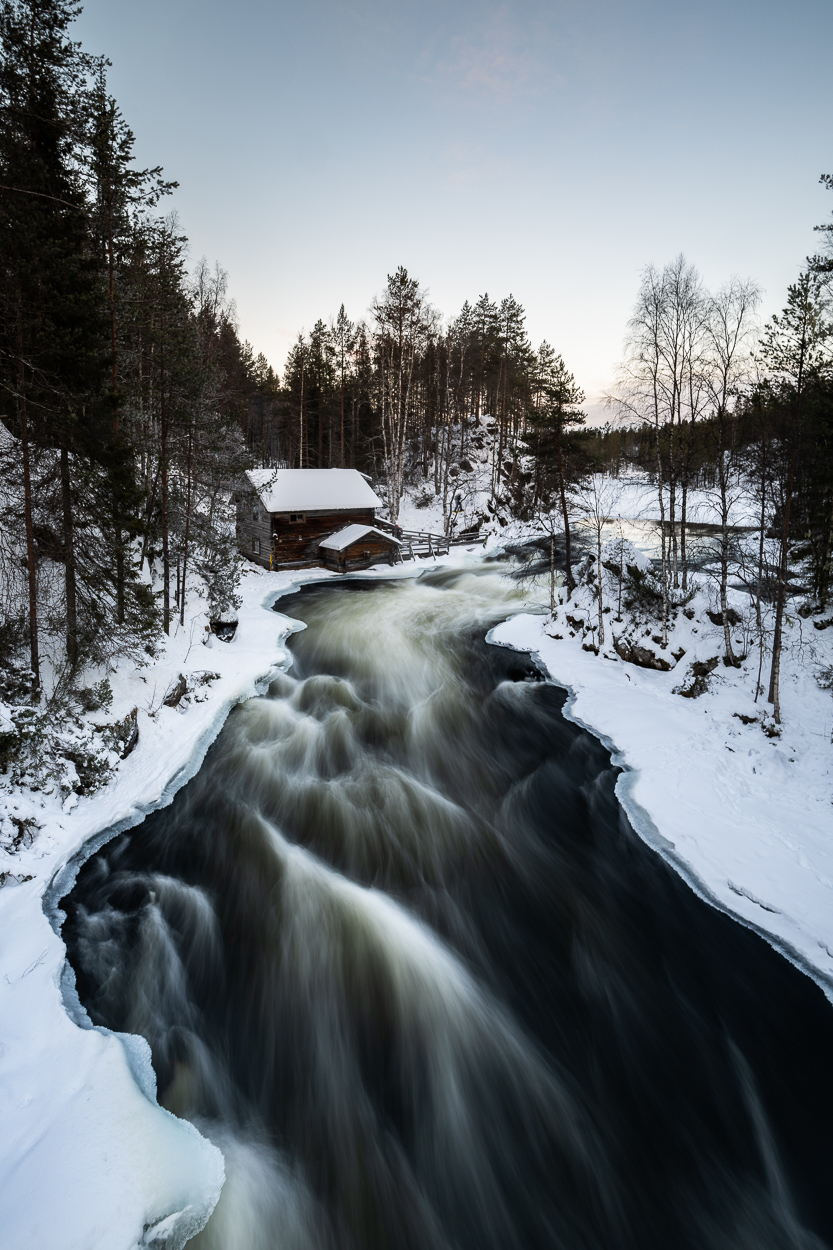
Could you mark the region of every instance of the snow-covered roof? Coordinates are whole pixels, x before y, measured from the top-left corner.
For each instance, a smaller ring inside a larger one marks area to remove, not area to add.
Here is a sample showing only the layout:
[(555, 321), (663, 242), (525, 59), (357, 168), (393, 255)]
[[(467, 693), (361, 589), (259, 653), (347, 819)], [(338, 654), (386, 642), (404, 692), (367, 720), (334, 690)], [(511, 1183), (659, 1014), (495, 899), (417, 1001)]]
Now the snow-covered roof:
[(372, 526), (363, 525), (356, 523), (347, 526), (319, 542), (319, 548), (325, 548), (330, 550), (341, 551), (370, 534), (377, 535), (394, 544), (400, 545), (400, 541), (392, 535)]
[(261, 469), (248, 470), (247, 475), (268, 512), (334, 511), (354, 509), (375, 509), (383, 504), (361, 473), (353, 469)]

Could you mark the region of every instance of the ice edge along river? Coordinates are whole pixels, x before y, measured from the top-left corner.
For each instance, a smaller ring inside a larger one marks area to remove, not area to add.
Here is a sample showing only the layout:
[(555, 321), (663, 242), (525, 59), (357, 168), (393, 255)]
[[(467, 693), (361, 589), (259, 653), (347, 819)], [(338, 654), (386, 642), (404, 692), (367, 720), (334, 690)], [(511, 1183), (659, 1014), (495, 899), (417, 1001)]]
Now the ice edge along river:
[[(774, 919), (768, 928), (753, 913), (745, 914), (732, 902), (743, 887), (727, 881), (723, 892), (718, 888), (710, 888), (706, 878), (676, 847), (675, 843), (663, 834), (649, 811), (636, 797), (636, 792), (644, 778), (644, 770), (631, 767), (627, 749), (622, 749), (598, 726), (598, 716), (591, 722), (578, 715), (576, 709), (586, 691), (575, 687), (553, 672), (553, 656), (547, 658), (541, 649), (542, 641), (540, 619), (522, 613), (491, 629), (487, 635), (487, 642), (511, 648), (532, 657), (539, 667), (557, 685), (569, 693), (561, 714), (596, 737), (610, 753), (613, 765), (622, 770), (616, 784), (616, 795), (632, 826), (642, 840), (666, 861), (699, 898), (760, 936), (821, 988), (828, 1000), (833, 1004), (833, 974), (813, 963), (794, 942), (777, 931)], [(750, 909), (762, 910), (774, 916), (780, 914), (741, 893)], [(538, 621), (536, 638), (527, 623), (532, 620)], [(517, 628), (522, 621), (527, 626), (521, 633)], [(522, 638), (528, 638), (529, 645), (524, 645)], [(667, 810), (663, 814), (669, 824)], [(515, 641), (509, 640), (514, 631)]]
[[(157, 1106), (147, 1043), (92, 1028), (77, 999), (59, 931), (58, 899), (68, 890), (81, 863), (108, 839), (168, 803), (198, 770), (233, 706), (257, 693), (271, 673), (287, 664), (283, 645), (294, 624), (288, 618), (281, 632), (271, 608), (277, 599), (310, 582), (331, 580), (316, 569), (308, 574), (258, 574), (245, 578), (238, 636), (232, 645), (215, 644), (209, 662), (221, 674), (208, 703), (192, 707), (184, 718), (166, 708), (156, 720), (142, 719), (143, 748), (122, 766), (117, 783), (41, 830), (39, 860), (30, 854), (20, 868), (35, 872), (32, 882), (0, 891), (0, 930), (5, 975), (0, 982), (0, 1081), (5, 1139), (0, 1156), (4, 1203), (3, 1250), (26, 1246), (126, 1248), (155, 1244), (180, 1245), (203, 1225), (218, 1198), (224, 1175), (221, 1154), (190, 1126)], [(564, 714), (600, 739), (623, 771), (616, 792), (639, 836), (660, 854), (699, 896), (764, 937), (833, 998), (833, 975), (810, 956), (816, 935), (789, 932), (790, 921), (783, 911), (754, 915), (761, 906), (750, 886), (737, 906), (731, 894), (746, 888), (742, 864), (734, 863), (721, 891), (711, 858), (701, 870), (678, 846), (679, 813), (668, 809), (669, 785), (649, 787), (651, 760), (634, 763), (646, 718), (633, 715), (636, 688), (622, 694), (624, 664), (615, 670), (572, 646), (564, 648), (542, 635), (542, 617), (518, 613), (488, 632), (488, 641), (532, 653), (554, 682), (570, 692)], [(641, 695), (649, 700), (653, 735), (661, 718), (651, 684)], [(622, 708), (626, 700), (631, 724), (605, 712)], [(443, 563), (463, 565), (472, 558), (458, 551)], [(393, 574), (410, 578), (422, 571), (422, 562)], [(620, 682), (605, 705), (599, 702), (611, 679)], [(189, 667), (181, 654), (171, 654), (172, 671)], [(198, 646), (190, 669), (206, 663), (206, 653)], [(370, 571), (375, 580), (391, 578), (390, 568)], [(709, 820), (700, 792), (695, 810)]]
[(758, 723), (744, 725), (737, 713), (754, 713), (751, 696), (730, 682), (706, 700), (684, 700), (672, 692), (678, 676), (605, 661), (581, 648), (580, 639), (553, 639), (544, 631), (541, 617), (520, 613), (490, 631), (490, 640), (535, 655), (544, 672), (570, 694), (564, 714), (600, 739), (622, 771), (616, 792), (639, 836), (665, 859), (701, 898), (755, 932), (817, 983), (833, 1003), (833, 844), (831, 837), (831, 757), (828, 729), (821, 746), (814, 742), (818, 709), (829, 705), (829, 693), (818, 690), (810, 673), (800, 682), (784, 680), (785, 725), (783, 739), (765, 739)]

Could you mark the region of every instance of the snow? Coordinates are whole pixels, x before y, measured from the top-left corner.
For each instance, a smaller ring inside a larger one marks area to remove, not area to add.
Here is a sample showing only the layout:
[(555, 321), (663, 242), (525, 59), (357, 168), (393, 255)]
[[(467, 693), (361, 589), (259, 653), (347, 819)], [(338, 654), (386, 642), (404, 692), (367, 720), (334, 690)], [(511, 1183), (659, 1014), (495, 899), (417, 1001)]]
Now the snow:
[(355, 469), (256, 469), (248, 471), (247, 475), (268, 512), (336, 511), (350, 509), (374, 509), (382, 507), (382, 503), (362, 474)]
[(706, 598), (693, 600), (694, 620), (681, 616), (669, 642), (668, 654), (682, 646), (687, 653), (672, 671), (662, 672), (623, 662), (609, 646), (599, 654), (583, 649), (581, 632), (568, 629), (563, 607), (549, 626), (543, 616), (523, 613), (492, 630), (489, 640), (536, 654), (553, 680), (571, 691), (565, 714), (601, 738), (623, 769), (617, 791), (636, 831), (684, 877), (698, 894), (758, 932), (815, 980), (833, 1002), (833, 749), (833, 698), (815, 680), (815, 673), (833, 651), (833, 629), (818, 633), (799, 619), (790, 625), (782, 667), (782, 733), (774, 737), (761, 699), (754, 703), (758, 658), (754, 649), (739, 670), (719, 665), (710, 678), (705, 695), (684, 699), (674, 690), (690, 680), (690, 662), (722, 655), (722, 627), (712, 625), (705, 614)]
[[(660, 518), (660, 507), (656, 484), (634, 474), (624, 475), (619, 478), (605, 478), (614, 488), (615, 499), (612, 511), (616, 516), (634, 520), (658, 522)], [(686, 512), (688, 523), (695, 525), (720, 525), (719, 497), (717, 491), (709, 491), (697, 488), (687, 491)], [(755, 528), (758, 523), (758, 508), (752, 491), (745, 491), (735, 484), (730, 492), (731, 502), (730, 522), (734, 526)], [(682, 497), (679, 485), (676, 492), (675, 513), (679, 523)], [(664, 499), (666, 519), (670, 516), (670, 494), (667, 486), (664, 491)]]
[(400, 545), (400, 541), (393, 536), (373, 526), (362, 525), (357, 523), (347, 526), (319, 542), (319, 548), (341, 551), (348, 547), (353, 543), (370, 534), (374, 534), (396, 545)]
[[(158, 1107), (146, 1043), (92, 1027), (77, 999), (57, 926), (56, 903), (71, 885), (79, 851), (90, 854), (105, 838), (140, 821), (147, 812), (167, 803), (197, 770), (232, 706), (254, 694), (287, 657), (283, 644), (292, 622), (269, 610), (276, 597), (298, 585), (335, 576), (319, 569), (270, 573), (250, 565), (243, 579), (237, 633), (229, 644), (207, 633), (199, 601), (152, 666), (143, 671), (126, 664), (111, 676), (114, 717), (139, 707), (139, 742), (106, 787), (63, 811), (64, 795), (17, 790), (5, 798), (8, 820), (36, 822), (35, 836), (12, 853), (0, 851), (0, 943), (4, 953), (0, 983), (0, 1180), (3, 1192), (2, 1250), (45, 1245), (52, 1250), (127, 1250), (138, 1245), (179, 1246), (203, 1225), (218, 1199), (224, 1176), (222, 1155), (195, 1128)], [(701, 698), (682, 698), (674, 691), (687, 681), (691, 662), (721, 654), (722, 630), (708, 621), (704, 591), (692, 603), (693, 619), (679, 614), (667, 651), (687, 652), (669, 673), (622, 662), (609, 645), (599, 654), (583, 649), (581, 631), (567, 628), (563, 607), (549, 626), (544, 616), (523, 612), (491, 631), (489, 640), (536, 653), (554, 681), (571, 691), (566, 714), (601, 738), (624, 769), (617, 790), (635, 828), (703, 897), (765, 936), (833, 996), (833, 842), (831, 831), (833, 698), (813, 676), (820, 666), (833, 664), (833, 628), (815, 632), (811, 622), (791, 622), (782, 678), (783, 732), (772, 738), (753, 699), (758, 659), (753, 650), (741, 669), (716, 668)], [(411, 577), (432, 561), (417, 561), (394, 570), (382, 565), (361, 577)], [(181, 672), (190, 690), (177, 708), (161, 702)], [(456, 550), (442, 562), (465, 565), (482, 557)]]

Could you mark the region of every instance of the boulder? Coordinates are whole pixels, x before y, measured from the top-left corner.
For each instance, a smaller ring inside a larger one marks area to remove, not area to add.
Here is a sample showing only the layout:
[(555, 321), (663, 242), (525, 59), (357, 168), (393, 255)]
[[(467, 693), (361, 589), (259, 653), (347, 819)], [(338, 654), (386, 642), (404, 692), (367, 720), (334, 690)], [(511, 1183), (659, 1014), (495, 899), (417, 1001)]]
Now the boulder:
[(172, 707), (176, 707), (187, 691), (187, 680), (181, 673), (177, 679), (168, 690), (162, 702), (164, 706)]
[(139, 738), (138, 715), (138, 710), (135, 706), (119, 725), (119, 738), (123, 744), (120, 754), (122, 760), (126, 759), (132, 752), (138, 743)]
[(704, 678), (710, 675), (719, 664), (719, 657), (713, 657), (704, 661), (694, 661), (691, 666), (692, 674), (696, 677), (700, 677)]
[[(736, 625), (740, 623), (742, 618), (738, 612), (733, 608), (729, 607), (726, 614), (726, 618), (730, 626)], [(720, 612), (713, 612), (708, 609), (707, 614), (709, 619), (714, 625), (723, 627), (724, 622), (723, 614)]]
[(641, 667), (662, 671), (669, 671), (676, 667), (674, 663), (663, 656), (658, 655), (648, 647), (632, 642), (626, 638), (622, 637), (614, 640), (614, 647), (621, 659)]

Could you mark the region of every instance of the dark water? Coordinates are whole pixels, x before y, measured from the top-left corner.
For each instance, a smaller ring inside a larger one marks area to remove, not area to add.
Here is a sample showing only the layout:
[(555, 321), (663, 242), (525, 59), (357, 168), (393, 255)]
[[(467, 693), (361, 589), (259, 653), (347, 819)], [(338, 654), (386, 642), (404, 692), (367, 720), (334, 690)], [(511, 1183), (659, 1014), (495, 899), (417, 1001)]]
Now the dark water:
[(82, 1001), (95, 1022), (149, 1039), (163, 1104), (195, 1121), (225, 1152), (228, 1179), (219, 1207), (195, 1245), (235, 1250), (275, 1247), (556, 1248), (607, 1250), (768, 1249), (833, 1245), (833, 1012), (817, 987), (751, 933), (700, 901), (633, 833), (614, 796), (616, 772), (600, 743), (562, 718), (563, 692), (538, 680), (525, 657), (483, 643), (486, 629), (513, 609), (512, 588), (494, 568), (407, 581), (309, 589), (278, 606), (310, 627), (291, 639), (294, 669), (232, 715), (198, 775), (169, 806), (89, 859), (67, 901), (66, 938)]

